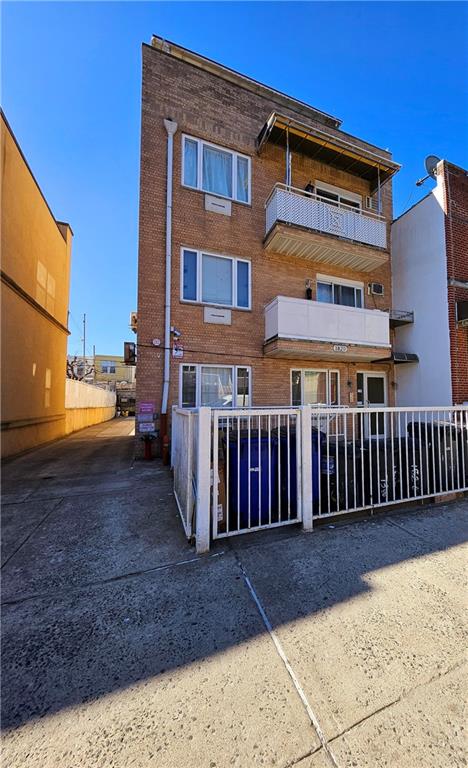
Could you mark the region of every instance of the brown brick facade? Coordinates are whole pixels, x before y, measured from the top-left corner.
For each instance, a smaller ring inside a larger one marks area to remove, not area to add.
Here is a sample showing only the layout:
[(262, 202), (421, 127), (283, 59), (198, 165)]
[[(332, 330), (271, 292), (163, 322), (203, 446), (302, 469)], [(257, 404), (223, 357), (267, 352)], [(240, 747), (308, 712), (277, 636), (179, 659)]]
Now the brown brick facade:
[(468, 402), (468, 328), (459, 326), (456, 319), (456, 306), (458, 301), (468, 301), (468, 175), (466, 171), (450, 163), (443, 162), (443, 176), (445, 211), (445, 233), (447, 262), (448, 300), (453, 404)]
[[(285, 180), (285, 152), (279, 147), (268, 145), (259, 157), (256, 152), (255, 140), (262, 126), (276, 107), (273, 94), (269, 100), (261, 93), (252, 92), (150, 46), (143, 46), (143, 65), (139, 246), (137, 400), (156, 400), (157, 411), (161, 406), (164, 354), (165, 209), (167, 135), (163, 123), (164, 118), (171, 118), (179, 124), (174, 139), (171, 323), (181, 332), (180, 341), (184, 349), (183, 361), (171, 358), (169, 408), (179, 400), (179, 370), (181, 363), (249, 365), (252, 372), (252, 404), (257, 405), (290, 405), (290, 372), (292, 368), (331, 368), (340, 370), (341, 403), (355, 403), (357, 370), (387, 371), (389, 399), (392, 403), (393, 366), (387, 363), (361, 365), (339, 357), (334, 362), (269, 358), (264, 355), (264, 307), (277, 295), (305, 298), (305, 280), (311, 280), (314, 293), (316, 273), (367, 282), (376, 281), (385, 284), (385, 297), (368, 296), (364, 289), (365, 307), (387, 310), (391, 305), (391, 279), (390, 258), (378, 270), (362, 273), (326, 264), (285, 257), (266, 252), (263, 243), (265, 235), (265, 203), (275, 183)], [(185, 247), (250, 260), (252, 283), (251, 310), (232, 309), (231, 326), (204, 323), (202, 306), (181, 302), (181, 248)], [(204, 193), (183, 187), (181, 183), (182, 137), (184, 133), (215, 143), (222, 147), (243, 153), (251, 158), (251, 205), (232, 202), (232, 216), (225, 216), (205, 210)], [(296, 153), (292, 157), (292, 185), (302, 188), (315, 177), (362, 195), (369, 195), (369, 182)], [(382, 189), (383, 210), (390, 228), (392, 217), (392, 191), (389, 182)], [(341, 133), (316, 117), (307, 121), (330, 132)], [(364, 149), (370, 149), (367, 143), (352, 139)], [(151, 345), (154, 338), (161, 339), (161, 347)]]

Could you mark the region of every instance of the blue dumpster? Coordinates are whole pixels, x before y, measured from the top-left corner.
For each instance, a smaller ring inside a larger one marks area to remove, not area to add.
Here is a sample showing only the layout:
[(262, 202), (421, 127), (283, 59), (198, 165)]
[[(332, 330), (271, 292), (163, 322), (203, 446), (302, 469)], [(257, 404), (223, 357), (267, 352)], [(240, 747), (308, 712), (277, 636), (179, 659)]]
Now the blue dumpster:
[[(231, 531), (255, 527), (278, 521), (278, 445), (272, 434), (268, 439), (268, 432), (253, 430), (249, 433), (243, 430), (239, 433), (231, 432), (229, 438), (229, 446), (225, 448), (228, 468), (227, 491), (229, 502), (229, 527)], [(250, 490), (250, 523), (249, 520), (249, 488)], [(250, 447), (250, 463), (249, 460), (249, 445)]]
[[(281, 493), (280, 498), (281, 502), (280, 517), (282, 521), (287, 520), (289, 510), (289, 519), (297, 518), (297, 486), (296, 431), (291, 428), (289, 432), (289, 456), (288, 452), (288, 432), (283, 427), (280, 431), (279, 444), (280, 442), (279, 455), (281, 483)], [(314, 511), (318, 511), (319, 487), (319, 463), (318, 459), (319, 451), (319, 439), (322, 444), (325, 437), (323, 433), (313, 427), (312, 432), (312, 494)], [(289, 485), (288, 482), (288, 466), (289, 468)]]

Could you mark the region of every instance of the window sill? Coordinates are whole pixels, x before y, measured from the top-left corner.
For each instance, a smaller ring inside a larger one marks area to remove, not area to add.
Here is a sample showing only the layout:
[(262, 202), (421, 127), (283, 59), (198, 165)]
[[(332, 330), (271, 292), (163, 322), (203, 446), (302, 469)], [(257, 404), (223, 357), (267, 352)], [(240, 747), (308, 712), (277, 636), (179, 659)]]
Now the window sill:
[(187, 185), (182, 183), (181, 186), (182, 188), (190, 191), (199, 193), (205, 195), (210, 195), (226, 200), (230, 201), (231, 203), (240, 205), (247, 208), (252, 208), (252, 201), (246, 202), (242, 201), (217, 193), (208, 191), (193, 187)]
[(232, 311), (237, 311), (245, 313), (248, 312), (253, 312), (251, 307), (246, 308), (229, 305), (204, 302), (195, 301), (182, 299), (179, 299), (179, 303), (183, 305), (187, 305), (197, 307), (211, 307), (217, 309), (228, 309)]

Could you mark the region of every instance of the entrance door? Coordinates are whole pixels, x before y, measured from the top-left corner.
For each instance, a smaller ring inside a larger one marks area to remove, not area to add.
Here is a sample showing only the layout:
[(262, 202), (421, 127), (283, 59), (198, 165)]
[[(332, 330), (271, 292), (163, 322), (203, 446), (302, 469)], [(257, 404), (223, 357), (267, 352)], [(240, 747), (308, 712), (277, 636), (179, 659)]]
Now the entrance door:
[[(387, 402), (386, 391), (386, 378), (385, 374), (371, 373), (363, 372), (357, 374), (357, 401), (359, 405), (370, 408), (378, 408), (385, 407)], [(375, 437), (383, 437), (385, 433), (385, 414), (371, 414), (369, 418), (364, 418), (366, 436)]]

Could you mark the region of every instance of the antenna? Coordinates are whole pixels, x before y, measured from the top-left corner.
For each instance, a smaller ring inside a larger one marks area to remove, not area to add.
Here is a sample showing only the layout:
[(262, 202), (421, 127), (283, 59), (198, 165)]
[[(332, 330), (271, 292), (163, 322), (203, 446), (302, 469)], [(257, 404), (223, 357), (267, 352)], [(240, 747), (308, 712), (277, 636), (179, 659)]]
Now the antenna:
[(439, 157), (435, 155), (428, 155), (425, 160), (425, 166), (427, 175), (416, 182), (416, 186), (420, 186), (430, 177), (435, 179), (436, 175), (436, 169), (437, 165), (440, 161)]

